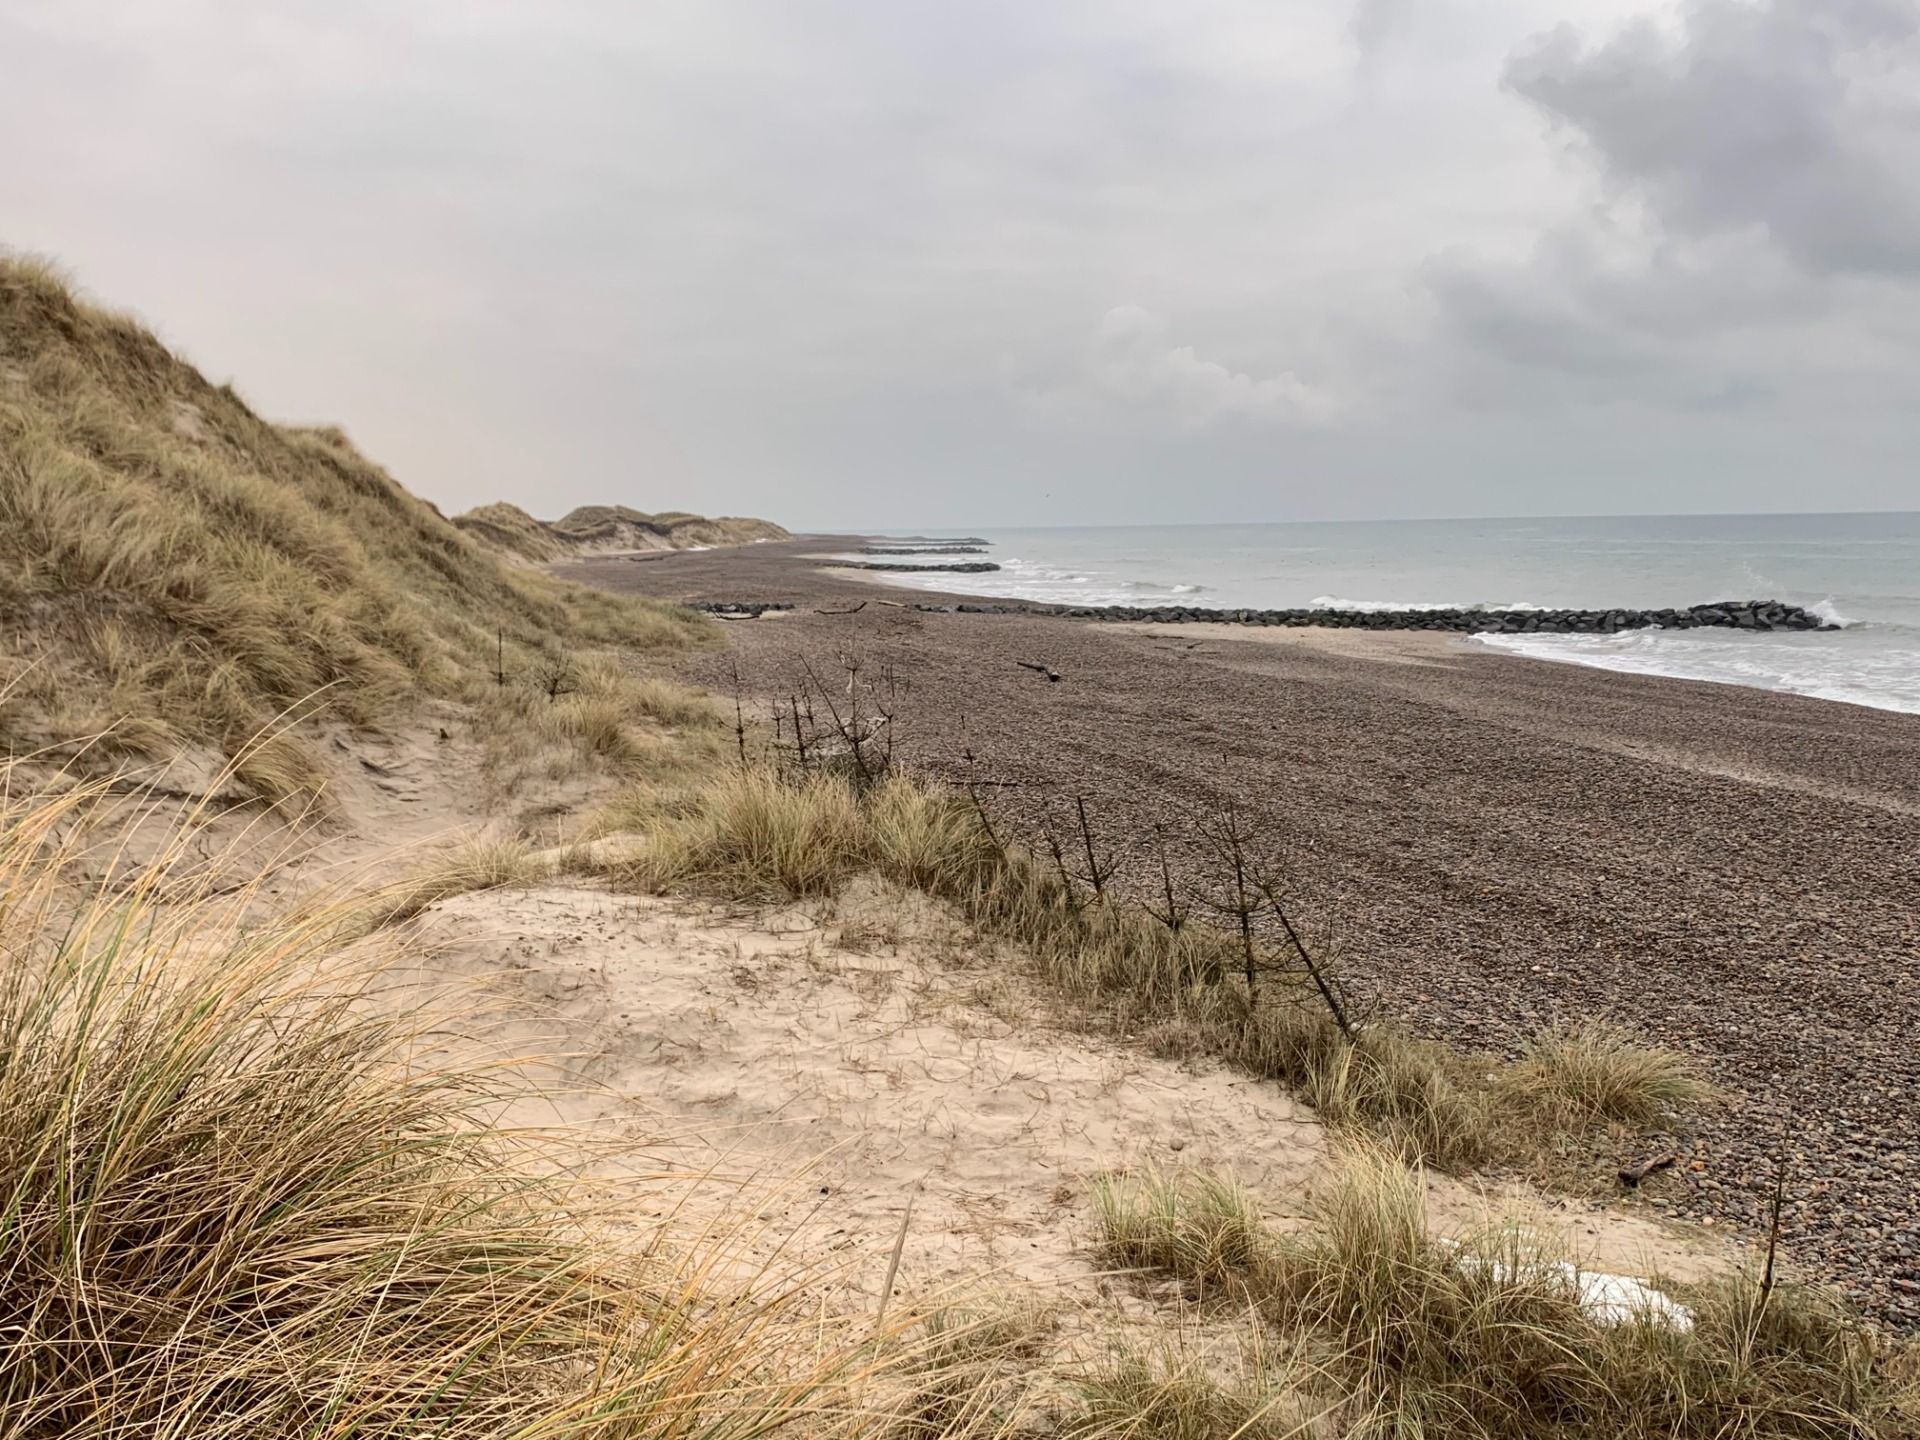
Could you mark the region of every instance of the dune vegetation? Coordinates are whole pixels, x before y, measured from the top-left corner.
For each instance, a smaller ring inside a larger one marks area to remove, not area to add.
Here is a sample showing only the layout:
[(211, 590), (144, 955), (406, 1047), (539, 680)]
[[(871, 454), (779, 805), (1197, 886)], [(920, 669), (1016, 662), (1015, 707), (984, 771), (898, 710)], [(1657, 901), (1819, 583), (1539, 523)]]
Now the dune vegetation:
[[(1108, 1182), (1096, 1197), (1102, 1243), (1116, 1265), (1181, 1277), (1272, 1334), (1268, 1344), (1291, 1346), (1296, 1370), (1275, 1421), (1317, 1408), (1352, 1434), (1468, 1437), (1828, 1437), (1909, 1434), (1920, 1413), (1899, 1353), (1822, 1294), (1742, 1271), (1705, 1284), (1614, 1293), (1586, 1284), (1555, 1238), (1501, 1225), (1461, 1237), (1437, 1237), (1426, 1215), (1419, 1173), (1396, 1158), (1363, 1146), (1349, 1154), (1315, 1198), (1305, 1228), (1279, 1231), (1232, 1180), (1202, 1175), (1143, 1175)], [(1153, 1403), (1157, 1381), (1147, 1370), (1135, 1377), (1136, 1406)], [(1185, 1432), (1209, 1436), (1232, 1432), (1202, 1424)], [(1251, 1433), (1290, 1433), (1269, 1424)]]
[(368, 726), (430, 696), (481, 699), (501, 656), (517, 670), (611, 646), (624, 658), (702, 643), (708, 627), (679, 608), (563, 584), (500, 559), (364, 458), (337, 429), (279, 426), (260, 419), (229, 386), (214, 386), (131, 319), (80, 302), (53, 269), (33, 261), (0, 258), (0, 666), (0, 739), (16, 755), (34, 750), (159, 757), (200, 745), (237, 762), (237, 781), (254, 794), (281, 799), (321, 789), (326, 773), (297, 729), (273, 726), (290, 711)]
[(841, 1337), (824, 1336), (779, 1274), (721, 1297), (670, 1257), (614, 1242), (604, 1224), (619, 1192), (579, 1181), (572, 1152), (493, 1123), (519, 1087), (510, 1070), (461, 1058), (476, 1018), (417, 996), (394, 1004), (397, 931), (364, 935), (358, 898), (328, 894), (260, 923), (257, 877), (182, 862), (201, 835), (195, 815), (178, 815), (171, 846), (112, 885), (76, 890), (71, 874), (121, 842), (124, 819), (104, 782), (0, 798), (0, 1188), (6, 1261), (0, 1276), (0, 1434), (24, 1440), (175, 1436), (534, 1437), (748, 1436), (832, 1414), (868, 1362)]

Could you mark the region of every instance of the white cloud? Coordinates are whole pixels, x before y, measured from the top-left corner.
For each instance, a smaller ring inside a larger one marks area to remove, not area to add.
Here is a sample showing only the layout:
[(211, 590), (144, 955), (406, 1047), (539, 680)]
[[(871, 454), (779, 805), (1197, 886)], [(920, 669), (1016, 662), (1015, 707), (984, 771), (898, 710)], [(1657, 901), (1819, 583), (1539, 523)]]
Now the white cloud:
[(1193, 344), (1176, 344), (1167, 319), (1133, 303), (1108, 309), (1096, 326), (1073, 375), (1061, 382), (1025, 387), (1025, 398), (1041, 413), (1084, 420), (1108, 420), (1121, 415), (1136, 423), (1164, 420), (1193, 431), (1229, 421), (1284, 426), (1322, 426), (1337, 420), (1346, 408), (1333, 390), (1307, 382), (1291, 370), (1258, 377), (1201, 355)]

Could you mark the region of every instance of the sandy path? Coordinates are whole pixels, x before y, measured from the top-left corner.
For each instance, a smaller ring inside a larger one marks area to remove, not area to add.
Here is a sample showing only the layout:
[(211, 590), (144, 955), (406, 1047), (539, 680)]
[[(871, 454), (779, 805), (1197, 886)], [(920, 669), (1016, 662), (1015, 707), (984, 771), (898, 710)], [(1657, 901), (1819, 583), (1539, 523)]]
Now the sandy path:
[[(641, 1222), (668, 1221), (694, 1236), (746, 1224), (763, 1252), (782, 1246), (798, 1261), (832, 1270), (839, 1304), (875, 1305), (904, 1219), (907, 1233), (895, 1294), (918, 1306), (988, 1288), (1011, 1288), (1072, 1315), (1089, 1335), (1144, 1320), (1091, 1251), (1091, 1186), (1097, 1178), (1143, 1167), (1235, 1174), (1283, 1226), (1300, 1215), (1328, 1148), (1312, 1114), (1277, 1090), (1211, 1063), (1178, 1064), (1070, 1023), (1003, 958), (983, 953), (937, 906), (878, 890), (840, 906), (812, 905), (765, 912), (611, 893), (585, 884), (463, 895), (438, 907), (430, 927), (445, 969), (483, 983), (516, 1019), (504, 1041), (528, 1053), (574, 1056), (552, 1117), (567, 1123), (616, 1127), (663, 1177)], [(1691, 1279), (1733, 1260), (1731, 1242), (1623, 1212), (1434, 1179), (1431, 1204), (1436, 1224), (1459, 1231), (1511, 1213), (1559, 1235), (1597, 1268)]]

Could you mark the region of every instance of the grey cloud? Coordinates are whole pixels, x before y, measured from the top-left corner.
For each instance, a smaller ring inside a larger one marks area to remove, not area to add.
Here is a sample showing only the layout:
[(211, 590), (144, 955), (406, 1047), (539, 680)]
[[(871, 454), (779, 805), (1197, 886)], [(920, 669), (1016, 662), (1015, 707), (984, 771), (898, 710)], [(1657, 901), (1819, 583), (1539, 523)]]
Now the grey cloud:
[[(1737, 347), (1699, 343), (1696, 331), (1685, 334), (1686, 344), (1635, 320), (1639, 313), (1658, 309), (1658, 295), (1674, 293), (1644, 273), (1635, 283), (1607, 277), (1618, 293), (1610, 295), (1591, 271), (1569, 271), (1565, 260), (1541, 256), (1528, 266), (1489, 266), (1458, 255), (1430, 261), (1423, 276), (1440, 318), (1441, 361), (1449, 390), (1468, 404), (1488, 408), (1536, 407), (1544, 402), (1593, 408), (1626, 405), (1686, 410), (1720, 411), (1758, 406), (1776, 396), (1776, 380)], [(1671, 317), (1662, 317), (1659, 330), (1672, 332)]]
[(1521, 257), (1498, 259), (1457, 247), (1427, 262), (1421, 280), (1436, 320), (1429, 362), (1443, 391), (1476, 406), (1622, 407), (1795, 419), (1805, 426), (1884, 413), (1911, 400), (1920, 308), (1920, 122), (1910, 96), (1920, 92), (1920, 6), (1888, 0), (1698, 0), (1632, 21), (1595, 44), (1565, 26), (1529, 44), (1505, 66), (1505, 83), (1577, 142), (1568, 154), (1598, 182), (1592, 199), (1544, 227)]
[(1672, 232), (1705, 236), (1759, 226), (1798, 263), (1814, 271), (1920, 272), (1920, 90), (1920, 6), (1895, 0), (1691, 0), (1672, 27), (1643, 18), (1606, 42), (1590, 47), (1564, 25), (1512, 59), (1505, 83), (1585, 141), (1611, 181), (1641, 195)]
[(1355, 0), (1349, 27), (1353, 42), (1363, 60), (1373, 57), (1401, 30), (1409, 16), (1409, 0)]

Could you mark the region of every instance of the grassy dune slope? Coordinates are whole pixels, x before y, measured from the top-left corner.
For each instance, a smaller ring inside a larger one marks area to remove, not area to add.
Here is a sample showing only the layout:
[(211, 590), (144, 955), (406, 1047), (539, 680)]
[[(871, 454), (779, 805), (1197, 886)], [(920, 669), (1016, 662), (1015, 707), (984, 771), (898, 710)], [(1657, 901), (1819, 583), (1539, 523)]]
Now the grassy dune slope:
[[(539, 651), (601, 644), (642, 651), (695, 644), (705, 632), (700, 620), (672, 607), (565, 585), (504, 562), (364, 458), (338, 430), (279, 426), (260, 419), (229, 387), (213, 385), (132, 320), (80, 302), (53, 270), (30, 261), (0, 259), (0, 744), (14, 753), (73, 746), (113, 727), (105, 751), (160, 756), (193, 742), (236, 755), (265, 724), (309, 698), (352, 723), (371, 724), (420, 695), (459, 695), (489, 672), (497, 643)], [(260, 794), (295, 793), (314, 777), (314, 763), (286, 738), (249, 757), (242, 778)]]

